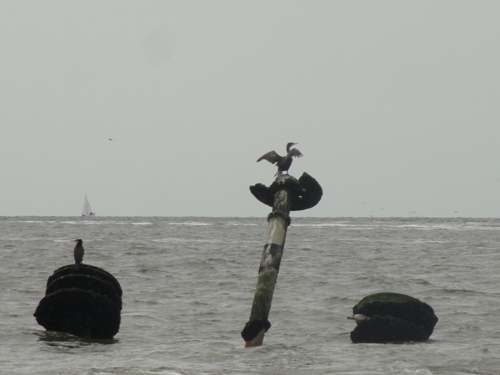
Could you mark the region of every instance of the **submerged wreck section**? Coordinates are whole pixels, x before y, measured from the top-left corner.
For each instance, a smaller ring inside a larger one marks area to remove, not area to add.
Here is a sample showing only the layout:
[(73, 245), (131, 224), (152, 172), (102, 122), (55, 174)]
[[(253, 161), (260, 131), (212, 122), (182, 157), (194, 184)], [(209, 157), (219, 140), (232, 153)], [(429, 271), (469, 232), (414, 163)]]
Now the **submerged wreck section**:
[(438, 320), (431, 306), (417, 299), (407, 295), (395, 293), (378, 293), (364, 297), (353, 308), (353, 316), (348, 318), (354, 319), (357, 324), (356, 328), (351, 332), (350, 336), (353, 343), (393, 343), (415, 341), (427, 341), (431, 335)]
[(41, 300), (34, 314), (38, 323), (48, 330), (69, 333), (83, 338), (100, 339), (111, 339), (119, 330), (121, 318), (122, 299), (122, 289), (115, 277), (101, 268), (82, 263), (78, 269), (73, 264), (59, 268), (48, 278), (45, 297)]

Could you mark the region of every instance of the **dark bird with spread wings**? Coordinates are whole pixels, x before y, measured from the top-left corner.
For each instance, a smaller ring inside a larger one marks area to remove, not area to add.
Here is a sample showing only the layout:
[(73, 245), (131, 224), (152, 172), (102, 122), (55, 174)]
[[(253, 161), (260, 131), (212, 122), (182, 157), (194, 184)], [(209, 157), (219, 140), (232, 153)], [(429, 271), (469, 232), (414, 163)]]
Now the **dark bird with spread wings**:
[(266, 160), (273, 164), (277, 165), (278, 171), (274, 176), (281, 176), (285, 171), (288, 175), (288, 170), (292, 163), (294, 157), (302, 157), (303, 155), (299, 150), (295, 148), (291, 149), (291, 147), (299, 143), (289, 142), (286, 148), (287, 152), (286, 156), (281, 156), (274, 151), (274, 150), (267, 153), (260, 157), (257, 161), (258, 162), (262, 160)]

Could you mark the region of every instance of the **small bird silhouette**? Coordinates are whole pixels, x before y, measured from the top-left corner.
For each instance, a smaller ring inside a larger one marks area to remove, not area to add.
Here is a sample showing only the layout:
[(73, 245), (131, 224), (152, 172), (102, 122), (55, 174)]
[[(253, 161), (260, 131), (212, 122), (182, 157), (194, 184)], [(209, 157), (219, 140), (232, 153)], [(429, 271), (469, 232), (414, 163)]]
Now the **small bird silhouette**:
[(80, 267), (81, 262), (82, 264), (84, 253), (84, 248), (82, 244), (84, 242), (80, 239), (76, 239), (78, 240), (74, 240), (74, 242), (78, 242), (77, 243), (74, 248), (75, 270), (76, 269), (77, 271)]

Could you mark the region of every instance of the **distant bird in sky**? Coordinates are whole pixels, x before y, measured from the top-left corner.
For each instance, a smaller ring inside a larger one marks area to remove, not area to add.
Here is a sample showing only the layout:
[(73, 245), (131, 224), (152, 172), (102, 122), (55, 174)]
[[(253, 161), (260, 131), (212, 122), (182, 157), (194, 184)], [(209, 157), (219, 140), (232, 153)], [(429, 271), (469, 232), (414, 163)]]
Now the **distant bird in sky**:
[(109, 141), (113, 141), (113, 139), (112, 138), (108, 138)]
[(77, 243), (74, 248), (74, 252), (75, 266), (76, 269), (79, 269), (81, 262), (82, 264), (84, 253), (84, 248), (82, 244), (84, 242), (80, 239), (76, 239), (78, 240), (74, 240), (74, 242), (78, 242)]
[(293, 142), (289, 142), (286, 147), (287, 152), (286, 156), (281, 156), (274, 151), (274, 150), (267, 153), (260, 157), (257, 161), (258, 162), (262, 160), (266, 160), (273, 164), (277, 165), (278, 171), (274, 176), (281, 176), (285, 171), (288, 175), (288, 171), (292, 163), (294, 157), (302, 157), (303, 155), (299, 150), (295, 148), (291, 149), (291, 147), (298, 144)]

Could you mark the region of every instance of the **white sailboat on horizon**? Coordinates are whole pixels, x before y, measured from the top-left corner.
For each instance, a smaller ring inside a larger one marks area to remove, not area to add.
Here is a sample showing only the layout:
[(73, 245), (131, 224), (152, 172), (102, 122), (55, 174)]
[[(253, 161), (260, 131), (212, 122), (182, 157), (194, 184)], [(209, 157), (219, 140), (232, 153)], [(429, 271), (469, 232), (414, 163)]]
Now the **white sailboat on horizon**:
[(88, 216), (92, 216), (95, 217), (95, 212), (92, 211), (91, 207), (86, 194), (85, 193), (84, 203), (82, 213), (82, 217)]

